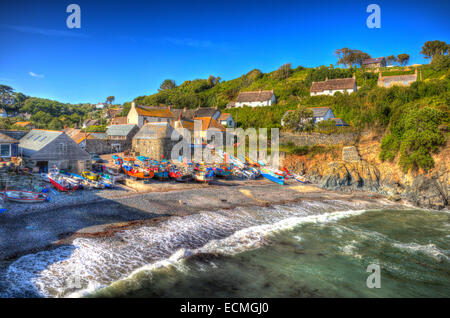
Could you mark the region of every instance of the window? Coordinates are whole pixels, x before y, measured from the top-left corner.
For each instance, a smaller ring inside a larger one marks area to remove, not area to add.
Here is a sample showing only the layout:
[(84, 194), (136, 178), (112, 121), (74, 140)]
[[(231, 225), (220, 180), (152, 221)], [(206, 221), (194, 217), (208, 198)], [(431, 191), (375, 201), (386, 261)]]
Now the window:
[(1, 144), (0, 147), (0, 156), (3, 157), (10, 157), (11, 155), (11, 146), (8, 144)]
[(67, 144), (61, 143), (60, 142), (57, 146), (58, 152), (59, 154), (63, 154), (67, 153)]

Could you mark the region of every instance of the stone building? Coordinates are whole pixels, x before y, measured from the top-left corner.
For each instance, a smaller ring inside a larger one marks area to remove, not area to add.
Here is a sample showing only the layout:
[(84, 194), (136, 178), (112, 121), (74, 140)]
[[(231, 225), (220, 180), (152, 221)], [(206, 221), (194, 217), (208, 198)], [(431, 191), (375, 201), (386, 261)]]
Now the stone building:
[(136, 102), (132, 102), (132, 105), (129, 112), (127, 116), (127, 123), (136, 125), (140, 128), (147, 123), (156, 122), (167, 122), (171, 124), (176, 118), (176, 117), (169, 107), (160, 107), (138, 106), (134, 103)]
[(134, 124), (127, 124), (123, 125), (115, 125), (109, 126), (106, 132), (107, 136), (107, 140), (111, 147), (112, 152), (120, 152), (130, 150), (132, 145), (132, 140), (134, 136), (139, 130), (138, 126)]
[[(160, 122), (158, 123), (148, 123), (144, 125), (134, 137), (132, 141), (132, 149), (135, 154), (149, 157), (156, 160), (166, 159), (170, 159), (172, 150), (175, 144), (177, 144), (182, 138), (180, 134), (167, 122)], [(177, 156), (183, 155), (183, 153), (178, 153)]]
[(379, 57), (377, 58), (373, 58), (365, 59), (362, 63), (363, 66), (370, 68), (375, 68), (386, 67), (386, 59), (383, 57)]
[(61, 169), (80, 173), (91, 166), (91, 158), (89, 154), (78, 146), (71, 138), (61, 131), (57, 131), (34, 129), (20, 139), (19, 148), (19, 156), (23, 157), (26, 166), (33, 168), (38, 168), (40, 172), (47, 172), (49, 168), (55, 166)]
[(378, 86), (388, 88), (394, 86), (409, 86), (413, 83), (417, 81), (417, 67), (414, 74), (405, 75), (387, 76), (382, 76), (381, 70), (379, 73), (378, 84)]

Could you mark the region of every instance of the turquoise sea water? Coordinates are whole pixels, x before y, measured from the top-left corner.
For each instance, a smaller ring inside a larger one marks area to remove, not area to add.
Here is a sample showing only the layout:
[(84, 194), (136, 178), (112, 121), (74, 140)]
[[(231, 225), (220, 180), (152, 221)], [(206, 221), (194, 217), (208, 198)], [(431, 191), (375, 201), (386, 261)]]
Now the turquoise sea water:
[[(185, 217), (173, 217), (157, 225), (122, 231), (112, 238), (78, 238), (71, 245), (27, 255), (0, 267), (0, 297), (210, 297), (450, 297), (450, 213), (415, 210), (385, 202), (324, 200), (320, 201), (305, 201), (296, 204), (270, 207), (248, 207), (231, 210), (207, 211)], [(370, 273), (365, 270), (372, 263), (380, 266), (381, 288), (370, 289), (365, 285)]]
[[(293, 228), (272, 233), (261, 247), (232, 255), (217, 253), (199, 253), (185, 259), (178, 264), (162, 267), (151, 271), (143, 270), (126, 280), (117, 283), (94, 294), (95, 296), (112, 297), (313, 297), (450, 297), (450, 264), (449, 260), (450, 244), (450, 215), (446, 213), (418, 211), (381, 210), (369, 212), (341, 219), (335, 222), (299, 224)], [(365, 272), (368, 264), (378, 264), (380, 268), (381, 288), (368, 288), (366, 284), (367, 277), (372, 273)]]

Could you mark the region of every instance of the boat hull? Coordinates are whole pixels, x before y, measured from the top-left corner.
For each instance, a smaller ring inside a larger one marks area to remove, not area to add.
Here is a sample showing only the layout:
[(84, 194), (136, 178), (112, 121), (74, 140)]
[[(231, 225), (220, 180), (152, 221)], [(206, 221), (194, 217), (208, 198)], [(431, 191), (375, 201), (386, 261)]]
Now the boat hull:
[(48, 178), (51, 184), (58, 190), (64, 192), (68, 192), (70, 189), (69, 188), (64, 186), (60, 184), (57, 181), (53, 180), (49, 175)]
[(26, 191), (6, 191), (2, 193), (4, 194), (3, 195), (7, 200), (20, 203), (36, 203), (48, 201), (48, 197), (45, 195), (41, 193), (32, 192)]
[(273, 182), (277, 183), (281, 185), (285, 185), (284, 180), (281, 179), (270, 174), (264, 173), (262, 173), (262, 176), (267, 179)]

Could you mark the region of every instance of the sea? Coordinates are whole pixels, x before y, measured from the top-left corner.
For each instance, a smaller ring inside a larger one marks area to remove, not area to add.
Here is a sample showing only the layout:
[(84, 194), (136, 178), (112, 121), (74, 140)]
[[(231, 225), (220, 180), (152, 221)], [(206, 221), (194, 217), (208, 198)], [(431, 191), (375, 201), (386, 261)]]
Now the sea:
[(123, 230), (113, 237), (101, 238), (76, 238), (72, 244), (23, 256), (16, 260), (0, 263), (0, 297), (450, 297), (450, 211), (432, 211), (397, 205), (384, 201), (305, 200), (294, 204), (265, 207), (243, 207), (227, 210), (206, 211), (183, 217), (171, 217), (155, 225)]

